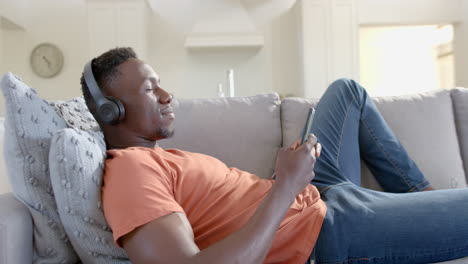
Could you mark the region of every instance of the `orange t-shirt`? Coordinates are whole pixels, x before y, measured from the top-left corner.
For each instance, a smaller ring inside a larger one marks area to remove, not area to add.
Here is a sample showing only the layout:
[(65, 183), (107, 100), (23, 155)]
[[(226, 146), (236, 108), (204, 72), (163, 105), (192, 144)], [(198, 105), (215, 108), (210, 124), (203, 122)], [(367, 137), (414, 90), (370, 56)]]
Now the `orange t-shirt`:
[[(173, 149), (132, 147), (121, 150), (109, 150), (106, 162), (102, 195), (104, 214), (112, 230), (115, 243), (120, 246), (119, 239), (133, 230), (162, 216), (175, 212), (185, 213), (193, 229), (195, 242), (201, 250), (221, 240), (245, 225), (254, 213), (261, 202), (271, 189), (273, 182), (235, 168), (229, 168), (217, 159), (206, 155)], [(319, 234), (326, 210), (325, 204), (321, 199), (318, 191), (315, 186), (309, 185), (297, 196), (280, 225), (264, 263), (305, 263), (311, 252)]]

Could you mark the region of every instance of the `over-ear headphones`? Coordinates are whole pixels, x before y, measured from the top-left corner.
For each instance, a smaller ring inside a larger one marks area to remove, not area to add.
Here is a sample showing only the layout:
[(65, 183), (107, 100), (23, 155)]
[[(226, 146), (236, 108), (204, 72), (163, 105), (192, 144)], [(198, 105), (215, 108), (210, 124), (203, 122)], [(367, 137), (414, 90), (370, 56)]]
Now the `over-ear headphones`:
[(123, 105), (117, 98), (110, 96), (104, 96), (101, 91), (95, 79), (94, 75), (92, 71), (92, 60), (85, 65), (84, 72), (84, 78), (89, 91), (96, 105), (96, 112), (99, 119), (106, 124), (114, 125), (118, 123), (125, 118), (125, 109)]

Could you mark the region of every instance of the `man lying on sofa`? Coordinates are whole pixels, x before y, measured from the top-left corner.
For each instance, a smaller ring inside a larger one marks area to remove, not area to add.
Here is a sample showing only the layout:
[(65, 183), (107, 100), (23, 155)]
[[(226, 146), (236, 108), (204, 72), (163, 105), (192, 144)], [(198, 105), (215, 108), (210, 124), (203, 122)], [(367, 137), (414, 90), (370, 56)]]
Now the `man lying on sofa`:
[[(308, 140), (302, 146), (298, 142), (279, 151), (275, 167), (276, 180), (262, 179), (247, 172), (228, 167), (216, 158), (175, 149), (165, 150), (157, 146), (157, 140), (172, 136), (175, 117), (171, 107), (172, 96), (161, 87), (160, 78), (150, 66), (137, 58), (131, 48), (116, 48), (105, 53), (88, 63), (81, 81), (84, 96), (89, 108), (98, 121), (104, 133), (108, 150), (102, 196), (105, 217), (112, 229), (116, 244), (124, 247), (132, 263), (306, 263), (312, 254), (317, 263), (429, 263), (468, 256), (468, 189), (461, 189), (418, 192), (431, 189), (430, 185), (394, 135), (363, 88), (353, 80), (338, 80), (330, 86), (319, 102)], [(361, 157), (366, 162), (387, 192), (378, 192), (359, 187)], [(431, 144), (444, 144), (435, 141)]]

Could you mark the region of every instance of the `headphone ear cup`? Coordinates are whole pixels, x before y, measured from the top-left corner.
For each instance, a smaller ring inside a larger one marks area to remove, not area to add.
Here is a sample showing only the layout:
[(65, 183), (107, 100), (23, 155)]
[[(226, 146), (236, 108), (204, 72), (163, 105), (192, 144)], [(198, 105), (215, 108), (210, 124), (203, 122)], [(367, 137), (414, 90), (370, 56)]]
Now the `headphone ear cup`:
[(98, 115), (101, 121), (106, 124), (114, 124), (117, 119), (119, 114), (117, 105), (115, 103), (106, 100), (106, 102), (99, 106), (98, 111)]
[(98, 111), (99, 118), (106, 124), (114, 125), (118, 123), (119, 121), (123, 120), (125, 113), (123, 106), (119, 100), (114, 97), (107, 96), (105, 101), (106, 102), (99, 106)]
[(117, 98), (110, 96), (106, 96), (106, 99), (113, 103), (113, 107), (115, 112), (112, 122), (112, 124), (116, 124), (123, 120), (125, 117), (125, 109), (122, 103)]

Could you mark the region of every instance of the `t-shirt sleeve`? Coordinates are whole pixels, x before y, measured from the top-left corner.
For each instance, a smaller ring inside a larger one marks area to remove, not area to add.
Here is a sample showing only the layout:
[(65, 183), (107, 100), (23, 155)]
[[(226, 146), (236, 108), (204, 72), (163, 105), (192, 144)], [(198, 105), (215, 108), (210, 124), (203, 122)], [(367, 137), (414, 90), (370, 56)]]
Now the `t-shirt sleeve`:
[(149, 153), (142, 150), (136, 150), (138, 151), (118, 152), (108, 155), (112, 157), (106, 161), (103, 186), (102, 189), (102, 200), (105, 217), (112, 230), (114, 241), (118, 246), (122, 247), (119, 239), (133, 230), (158, 218), (174, 212), (183, 212), (182, 207), (176, 202), (173, 192), (173, 177), (170, 169), (163, 160), (160, 160)]

